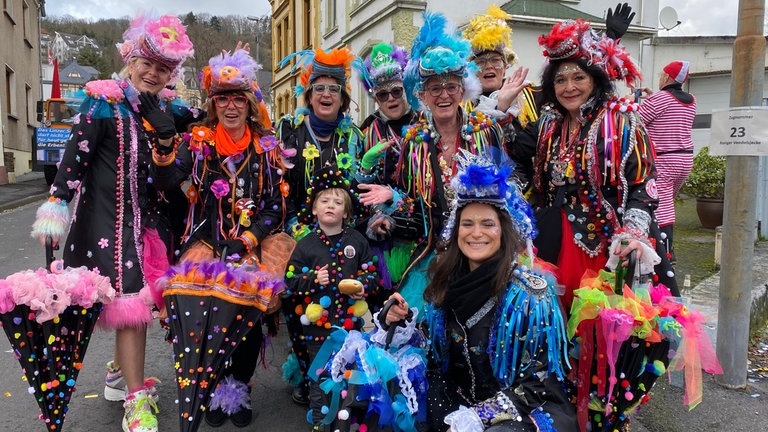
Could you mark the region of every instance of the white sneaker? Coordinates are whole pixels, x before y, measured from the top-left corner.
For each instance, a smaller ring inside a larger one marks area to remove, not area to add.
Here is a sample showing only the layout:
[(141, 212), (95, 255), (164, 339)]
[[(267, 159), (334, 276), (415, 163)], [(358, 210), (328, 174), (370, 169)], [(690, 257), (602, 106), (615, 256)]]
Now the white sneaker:
[(147, 388), (133, 392), (127, 395), (124, 404), (125, 412), (122, 423), (122, 428), (123, 432), (158, 432), (158, 424), (156, 416), (158, 410), (157, 406), (150, 396)]
[[(104, 392), (104, 399), (115, 402), (120, 401), (124, 401), (128, 390), (120, 366), (115, 367), (114, 361), (109, 361), (106, 365), (106, 372)], [(156, 386), (160, 382), (157, 378), (151, 377), (145, 380), (144, 385), (148, 390), (150, 396), (156, 404), (159, 399), (159, 395)]]

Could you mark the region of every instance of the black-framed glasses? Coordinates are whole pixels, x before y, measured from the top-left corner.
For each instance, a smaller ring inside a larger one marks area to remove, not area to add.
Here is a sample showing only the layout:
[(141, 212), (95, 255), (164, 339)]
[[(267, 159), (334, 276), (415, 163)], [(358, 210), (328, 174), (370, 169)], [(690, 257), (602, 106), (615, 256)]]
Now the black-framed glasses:
[(462, 87), (462, 85), (455, 83), (444, 83), (440, 84), (435, 84), (430, 86), (425, 89), (433, 97), (437, 97), (441, 95), (444, 89), (449, 95), (453, 95), (457, 94)]
[(484, 54), (473, 59), (473, 62), (481, 69), (490, 64), (493, 67), (497, 69), (502, 69), (505, 64), (504, 59), (500, 56), (488, 54)]
[(245, 108), (248, 103), (247, 97), (240, 95), (217, 95), (212, 98), (217, 108), (224, 108), (228, 107), (230, 103), (233, 103), (236, 108)]
[(332, 95), (338, 95), (341, 91), (342, 86), (338, 84), (312, 84), (311, 86), (313, 93), (322, 94), (326, 92), (326, 89)]
[(402, 98), (404, 91), (403, 87), (394, 87), (388, 91), (384, 90), (378, 91), (373, 95), (378, 102), (383, 103), (389, 99), (390, 95), (396, 100)]

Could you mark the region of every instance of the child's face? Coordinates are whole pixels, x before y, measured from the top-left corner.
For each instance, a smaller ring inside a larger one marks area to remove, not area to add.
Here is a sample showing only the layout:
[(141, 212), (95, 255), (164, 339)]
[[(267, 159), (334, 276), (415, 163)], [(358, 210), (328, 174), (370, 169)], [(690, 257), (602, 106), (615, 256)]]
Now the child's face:
[(314, 201), (312, 212), (321, 226), (328, 226), (330, 227), (341, 226), (347, 213), (345, 196), (349, 196), (343, 190), (335, 189), (328, 189), (318, 193)]

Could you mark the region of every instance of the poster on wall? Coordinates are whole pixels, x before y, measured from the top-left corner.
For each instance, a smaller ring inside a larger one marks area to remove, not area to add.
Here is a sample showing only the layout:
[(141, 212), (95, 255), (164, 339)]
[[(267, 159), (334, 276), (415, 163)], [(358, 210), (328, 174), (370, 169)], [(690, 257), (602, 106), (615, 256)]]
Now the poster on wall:
[(711, 155), (728, 156), (768, 156), (768, 107), (756, 106), (752, 107), (733, 107), (725, 109), (713, 110), (711, 123), (709, 151)]

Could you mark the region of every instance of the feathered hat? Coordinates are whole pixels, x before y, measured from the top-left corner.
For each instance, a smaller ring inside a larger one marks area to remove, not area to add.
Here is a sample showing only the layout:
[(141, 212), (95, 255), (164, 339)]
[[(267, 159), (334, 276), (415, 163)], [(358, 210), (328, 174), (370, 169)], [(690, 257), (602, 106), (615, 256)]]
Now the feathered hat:
[(473, 52), (475, 56), (488, 51), (494, 51), (499, 53), (506, 59), (508, 63), (514, 63), (516, 55), (512, 49), (512, 31), (506, 22), (513, 17), (495, 4), (491, 4), (485, 14), (477, 16), (471, 20), (469, 24), (463, 33), (463, 37), (470, 41)]
[(406, 67), (408, 60), (408, 55), (406, 50), (402, 47), (384, 42), (381, 42), (373, 47), (370, 55), (365, 59), (363, 72), (360, 74), (362, 84), (366, 91), (371, 94), (373, 89), (379, 88), (386, 83), (393, 81), (403, 81), (403, 73)]
[(470, 43), (459, 37), (454, 27), (449, 24), (445, 16), (439, 13), (429, 12), (422, 12), (424, 23), (413, 42), (411, 50), (411, 58), (408, 62), (404, 75), (404, 86), (409, 103), (413, 109), (421, 109), (421, 104), (416, 93), (423, 88), (423, 84), (431, 77), (446, 74), (452, 74), (462, 78), (464, 89), (464, 100), (473, 100), (481, 93), (481, 86), (476, 76), (477, 66), (469, 61), (469, 57), (473, 55)]
[(123, 34), (123, 42), (116, 44), (124, 63), (134, 57), (143, 57), (160, 63), (166, 66), (172, 71), (171, 78), (171, 83), (181, 75), (181, 66), (187, 58), (192, 57), (194, 53), (193, 45), (186, 33), (185, 28), (179, 19), (172, 15), (165, 15), (155, 19), (140, 15), (131, 21), (129, 27)]
[(279, 66), (284, 67), (292, 59), (297, 59), (294, 65), (291, 69), (292, 72), (301, 67), (303, 71), (300, 76), (300, 83), (294, 90), (295, 96), (300, 97), (311, 83), (316, 79), (322, 76), (328, 76), (336, 80), (350, 92), (350, 88), (348, 80), (353, 66), (360, 71), (364, 68), (361, 60), (354, 55), (348, 48), (344, 47), (326, 51), (317, 47), (315, 50), (305, 50), (294, 53), (287, 56), (280, 61)]
[(554, 25), (550, 33), (539, 37), (538, 42), (544, 49), (543, 55), (550, 61), (570, 60), (583, 59), (589, 63), (599, 65), (611, 80), (625, 80), (628, 86), (634, 87), (636, 81), (640, 81), (643, 77), (625, 47), (616, 41), (604, 35), (600, 36), (592, 29), (590, 23), (578, 19), (576, 20), (567, 20)]
[(263, 102), (263, 95), (256, 80), (256, 74), (263, 67), (255, 61), (246, 50), (239, 49), (232, 53), (226, 52), (211, 58), (208, 65), (203, 70), (202, 75), (201, 86), (207, 93), (209, 97), (221, 93), (235, 91), (253, 92), (259, 103), (259, 110), (262, 117), (261, 121), (266, 127), (271, 127), (271, 120), (266, 106)]
[(367, 208), (360, 202), (359, 192), (357, 188), (357, 183), (351, 181), (345, 178), (342, 171), (335, 167), (325, 167), (315, 173), (311, 181), (311, 186), (308, 193), (305, 205), (298, 213), (298, 221), (304, 224), (309, 224), (313, 222), (312, 208), (318, 193), (325, 190), (333, 188), (338, 188), (343, 190), (350, 196), (352, 207), (350, 210), (352, 217), (363, 215)]
[(530, 244), (537, 233), (530, 204), (524, 199), (520, 185), (511, 176), (514, 169), (514, 163), (510, 160), (505, 161), (498, 165), (485, 156), (476, 155), (461, 148), (459, 152), (454, 157), (458, 163), (457, 174), (451, 179), (450, 188), (455, 191), (455, 195), (450, 204), (450, 215), (441, 233), (442, 239), (447, 242), (456, 227), (456, 215), (458, 210), (471, 203), (485, 203), (496, 207), (509, 214), (516, 231)]

